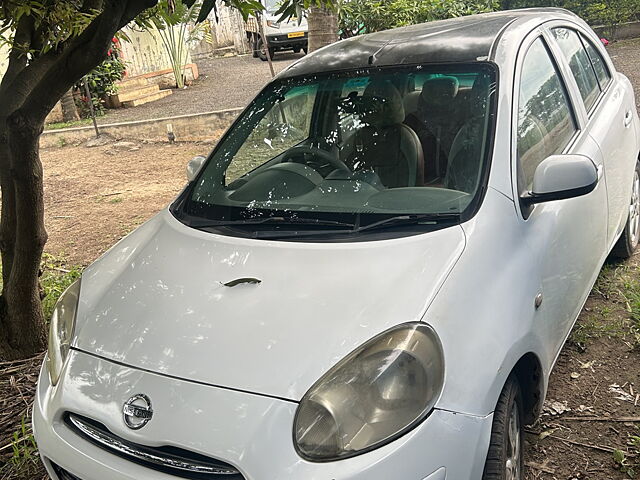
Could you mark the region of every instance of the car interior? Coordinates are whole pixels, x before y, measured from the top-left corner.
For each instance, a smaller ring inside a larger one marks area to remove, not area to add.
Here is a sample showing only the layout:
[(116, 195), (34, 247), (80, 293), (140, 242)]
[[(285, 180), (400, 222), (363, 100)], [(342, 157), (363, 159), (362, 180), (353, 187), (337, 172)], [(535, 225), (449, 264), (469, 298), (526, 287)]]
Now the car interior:
[[(481, 72), (459, 74), (407, 73), (336, 79), (317, 85), (307, 85), (281, 94), (265, 115), (248, 127), (251, 131), (230, 162), (225, 157), (218, 170), (226, 169), (224, 190), (201, 192), (197, 199), (230, 205), (250, 204), (264, 208), (277, 206), (305, 210), (353, 211), (358, 209), (367, 211), (434, 212), (461, 212), (472, 199), (479, 185), (486, 150), (492, 76)], [(221, 183), (212, 178), (212, 185)]]

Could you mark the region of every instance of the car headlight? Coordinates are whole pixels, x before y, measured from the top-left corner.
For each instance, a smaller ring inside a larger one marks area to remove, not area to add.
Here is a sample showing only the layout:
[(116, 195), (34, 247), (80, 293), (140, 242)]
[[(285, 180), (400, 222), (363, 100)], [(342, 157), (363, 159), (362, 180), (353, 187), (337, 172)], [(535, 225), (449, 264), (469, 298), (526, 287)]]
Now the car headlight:
[(50, 323), (50, 327), (47, 358), (47, 365), (50, 378), (52, 385), (56, 385), (59, 379), (61, 371), (68, 354), (73, 336), (77, 308), (80, 290), (80, 280), (76, 280), (60, 297), (54, 309)]
[(280, 28), (280, 24), (278, 21), (274, 20), (267, 20), (267, 26), (275, 29), (279, 29)]
[(441, 345), (433, 329), (424, 323), (417, 322), (399, 325), (375, 337), (348, 355), (314, 384), (301, 400), (294, 421), (294, 440), (297, 451), (304, 458), (311, 461), (329, 461), (350, 457), (376, 448), (396, 438), (421, 422), (432, 410), (441, 392), (444, 379), (444, 363)]

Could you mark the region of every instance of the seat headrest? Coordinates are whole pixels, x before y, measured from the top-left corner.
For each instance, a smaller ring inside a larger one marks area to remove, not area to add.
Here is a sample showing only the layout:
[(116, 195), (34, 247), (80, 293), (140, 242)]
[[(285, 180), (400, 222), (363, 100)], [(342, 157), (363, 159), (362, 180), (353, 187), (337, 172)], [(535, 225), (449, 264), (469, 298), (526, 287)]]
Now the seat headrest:
[(450, 102), (457, 96), (459, 88), (459, 82), (456, 77), (448, 76), (443, 76), (430, 79), (424, 82), (421, 94), (421, 103), (425, 106), (450, 106)]
[(403, 100), (406, 115), (412, 114), (418, 110), (420, 96), (421, 92), (417, 91), (413, 91), (406, 94)]
[(362, 112), (362, 120), (373, 126), (384, 127), (403, 123), (405, 116), (405, 111), (402, 98), (396, 87), (390, 81), (374, 81), (367, 86), (363, 94), (363, 102), (365, 107)]
[(473, 107), (484, 109), (492, 88), (491, 83), (491, 79), (486, 75), (479, 75), (475, 80), (471, 90), (471, 102)]

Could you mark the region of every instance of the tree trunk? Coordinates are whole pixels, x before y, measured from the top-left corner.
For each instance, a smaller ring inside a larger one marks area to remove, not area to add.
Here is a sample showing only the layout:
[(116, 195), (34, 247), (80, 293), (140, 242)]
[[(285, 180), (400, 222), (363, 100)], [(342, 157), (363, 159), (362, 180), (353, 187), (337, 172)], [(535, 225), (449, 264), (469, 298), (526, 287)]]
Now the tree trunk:
[(63, 122), (69, 122), (77, 121), (80, 119), (74, 99), (73, 94), (73, 90), (69, 89), (62, 97), (61, 101), (63, 116)]
[(2, 261), (2, 295), (6, 294), (6, 288), (9, 283), (9, 275), (11, 271), (13, 262), (13, 255), (15, 240), (15, 228), (16, 224), (15, 209), (15, 193), (12, 179), (10, 175), (10, 162), (7, 129), (2, 127), (6, 121), (6, 117), (0, 115), (0, 186), (2, 194), (2, 207), (0, 215), (0, 253)]
[[(43, 127), (19, 110), (11, 115), (7, 122), (8, 128), (8, 144), (11, 154), (11, 178), (13, 185), (15, 217), (20, 220), (15, 223), (15, 242), (11, 269), (3, 296), (6, 302), (3, 329), (5, 347), (11, 350), (5, 357), (35, 355), (46, 348), (46, 331), (38, 285), (41, 255), (47, 238), (44, 222), (43, 173), (39, 155), (39, 137)], [(3, 190), (3, 203), (6, 195)]]
[(338, 24), (336, 11), (325, 7), (311, 7), (309, 11), (308, 20), (308, 29), (309, 33), (308, 44), (308, 50), (311, 52), (337, 41), (338, 39)]

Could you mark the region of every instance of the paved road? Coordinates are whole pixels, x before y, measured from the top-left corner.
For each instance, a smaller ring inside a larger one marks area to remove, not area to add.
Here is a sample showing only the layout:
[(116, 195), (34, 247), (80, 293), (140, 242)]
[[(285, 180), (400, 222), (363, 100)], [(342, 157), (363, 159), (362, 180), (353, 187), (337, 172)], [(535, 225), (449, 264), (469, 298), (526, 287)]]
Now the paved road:
[[(111, 110), (97, 121), (101, 124), (157, 118), (185, 114), (206, 112), (246, 106), (271, 77), (268, 64), (250, 55), (204, 59), (197, 62), (201, 77), (192, 86), (180, 91), (173, 89), (173, 94), (160, 100), (136, 107)], [(274, 58), (274, 68), (277, 73), (301, 57), (303, 53), (297, 54), (285, 52), (276, 54)]]

